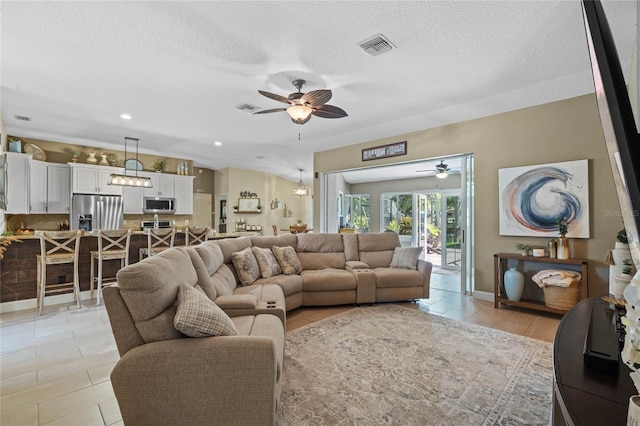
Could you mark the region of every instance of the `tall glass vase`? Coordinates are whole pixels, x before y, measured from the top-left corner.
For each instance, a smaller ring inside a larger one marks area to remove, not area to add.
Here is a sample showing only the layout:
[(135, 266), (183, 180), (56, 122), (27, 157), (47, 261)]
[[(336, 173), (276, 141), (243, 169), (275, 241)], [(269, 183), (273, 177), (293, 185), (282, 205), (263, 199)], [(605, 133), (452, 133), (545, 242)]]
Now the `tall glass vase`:
[(570, 255), (569, 254), (569, 242), (567, 238), (563, 236), (562, 236), (558, 239), (557, 250), (557, 258), (560, 259), (569, 259)]

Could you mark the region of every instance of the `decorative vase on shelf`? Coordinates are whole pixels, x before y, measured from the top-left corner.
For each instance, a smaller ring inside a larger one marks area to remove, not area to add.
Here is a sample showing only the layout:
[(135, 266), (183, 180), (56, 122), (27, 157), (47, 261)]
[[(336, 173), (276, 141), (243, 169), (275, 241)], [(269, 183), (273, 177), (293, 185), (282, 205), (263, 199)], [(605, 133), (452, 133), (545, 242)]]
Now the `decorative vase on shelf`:
[(569, 244), (568, 239), (564, 236), (562, 236), (558, 238), (557, 249), (557, 259), (559, 259), (564, 260), (569, 259)]
[(99, 164), (102, 165), (108, 166), (109, 164), (107, 159), (108, 155), (108, 153), (107, 152), (103, 152), (101, 155), (101, 160)]
[(96, 164), (97, 162), (96, 156), (96, 152), (92, 151), (90, 153), (89, 151), (89, 156), (86, 161), (89, 163)]
[(514, 301), (519, 301), (522, 295), (524, 287), (524, 278), (523, 274), (514, 267), (504, 272), (504, 285), (506, 294), (508, 299)]

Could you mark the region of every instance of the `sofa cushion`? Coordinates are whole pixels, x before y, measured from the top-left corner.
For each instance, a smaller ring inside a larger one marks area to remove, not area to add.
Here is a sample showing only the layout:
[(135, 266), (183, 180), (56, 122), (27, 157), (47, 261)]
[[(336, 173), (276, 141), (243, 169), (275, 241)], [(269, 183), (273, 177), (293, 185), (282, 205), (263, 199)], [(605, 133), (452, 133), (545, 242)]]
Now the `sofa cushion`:
[(147, 343), (184, 337), (173, 325), (176, 309), (175, 303), (177, 298), (179, 284), (184, 283), (193, 286), (197, 284), (197, 275), (187, 251), (182, 248), (174, 247), (136, 263), (127, 266), (119, 270), (117, 274), (117, 279), (121, 295), (143, 340)]
[(267, 278), (262, 278), (256, 281), (255, 284), (277, 284), (281, 288), (283, 293), (285, 297), (294, 294), (302, 292), (303, 288), (303, 281), (301, 276), (296, 274), (286, 275), (279, 275)]
[(232, 270), (228, 265), (224, 264), (217, 270), (211, 278), (211, 281), (215, 288), (218, 296), (231, 295), (237, 287), (237, 283), (236, 278)]
[(419, 257), (422, 252), (422, 247), (396, 247), (390, 264), (389, 266), (392, 268), (400, 268), (416, 270), (417, 261)]
[(283, 273), (277, 259), (275, 257), (270, 248), (260, 248), (255, 246), (251, 248), (253, 253), (255, 256), (259, 266), (261, 274), (263, 278), (267, 278), (276, 275)]
[(310, 291), (331, 291), (352, 290), (356, 288), (357, 284), (356, 279), (354, 274), (345, 270), (339, 269), (326, 268), (321, 270), (306, 270), (301, 273), (303, 281), (303, 288), (305, 292)]
[(187, 284), (180, 284), (179, 289), (177, 303), (177, 310), (174, 319), (174, 325), (176, 329), (190, 337), (229, 336), (239, 335), (238, 330), (227, 314), (205, 295), (205, 293)]
[(246, 237), (232, 238), (227, 238), (214, 241), (210, 242), (219, 245), (220, 248), (223, 255), (223, 263), (228, 264), (232, 264), (232, 255), (234, 252), (238, 252), (252, 245), (250, 237), (244, 236)]
[(232, 253), (232, 261), (238, 275), (241, 285), (250, 285), (257, 279), (260, 277), (260, 269), (257, 261), (250, 247), (248, 247), (241, 251)]
[(342, 234), (345, 255), (346, 261), (355, 261), (359, 260), (358, 239), (356, 234)]
[(358, 240), (359, 260), (368, 264), (371, 268), (388, 267), (391, 262), (395, 248), (400, 246), (399, 235), (393, 232), (385, 232), (383, 233), (371, 233), (357, 234)]
[(319, 234), (298, 234), (298, 245), (296, 250), (298, 254), (303, 270), (318, 270), (328, 268), (345, 269), (346, 261), (344, 249), (343, 238), (341, 234), (332, 234), (323, 233)]
[(297, 245), (297, 239), (295, 234), (281, 234), (283, 235), (271, 236), (256, 236), (250, 237), (253, 246), (264, 248), (270, 248), (275, 245), (281, 247), (290, 246), (295, 249)]
[(192, 247), (199, 254), (203, 261), (206, 267), (207, 271), (210, 276), (213, 275), (224, 262), (224, 257), (220, 246), (217, 242), (213, 241), (208, 241), (198, 245)]
[(376, 278), (376, 287), (381, 288), (419, 287), (423, 286), (425, 278), (423, 274), (416, 270), (403, 269), (399, 268), (378, 268), (374, 270)]
[(284, 247), (273, 246), (272, 251), (279, 263), (283, 274), (287, 275), (296, 274), (300, 274), (302, 270), (302, 266), (294, 248), (290, 246)]
[(192, 263), (197, 275), (198, 285), (205, 293), (209, 299), (214, 300), (218, 297), (217, 292), (206, 266), (203, 260), (194, 247), (186, 247), (185, 250), (189, 253)]

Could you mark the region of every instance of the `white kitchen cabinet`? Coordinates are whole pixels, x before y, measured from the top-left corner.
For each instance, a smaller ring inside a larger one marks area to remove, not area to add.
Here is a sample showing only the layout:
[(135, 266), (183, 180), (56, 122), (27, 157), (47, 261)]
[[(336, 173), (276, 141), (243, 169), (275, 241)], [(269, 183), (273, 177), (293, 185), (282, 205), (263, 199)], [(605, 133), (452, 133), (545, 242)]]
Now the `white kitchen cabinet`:
[(193, 214), (193, 176), (174, 176), (174, 185), (175, 211), (176, 214), (186, 214), (190, 215)]
[(123, 174), (123, 169), (111, 167), (105, 167), (86, 165), (79, 165), (73, 164), (72, 183), (73, 193), (92, 194), (117, 195), (122, 195), (122, 186), (116, 185), (108, 185), (107, 183), (112, 173)]
[(6, 177), (7, 181), (6, 192), (7, 204), (5, 212), (11, 214), (28, 214), (29, 201), (28, 196), (29, 170), (29, 165), (30, 155), (11, 152), (4, 152), (7, 157), (6, 170)]
[(46, 209), (47, 205), (47, 163), (42, 161), (30, 160), (29, 165), (29, 187), (28, 191), (29, 197), (29, 213), (47, 213)]
[(71, 175), (69, 166), (62, 164), (50, 163), (34, 160), (29, 161), (29, 214), (44, 213), (62, 213), (67, 214), (70, 210), (70, 183)]
[(175, 176), (161, 173), (144, 173), (144, 175), (150, 177), (152, 182), (153, 188), (144, 188), (144, 197), (164, 197), (173, 198), (175, 193), (174, 190), (174, 177)]
[(71, 170), (69, 166), (62, 164), (53, 164), (49, 163), (47, 167), (47, 213), (54, 214), (67, 214), (70, 212), (71, 190)]
[(123, 188), (123, 204), (124, 214), (143, 214), (143, 194), (144, 188), (138, 187), (131, 187), (127, 186)]

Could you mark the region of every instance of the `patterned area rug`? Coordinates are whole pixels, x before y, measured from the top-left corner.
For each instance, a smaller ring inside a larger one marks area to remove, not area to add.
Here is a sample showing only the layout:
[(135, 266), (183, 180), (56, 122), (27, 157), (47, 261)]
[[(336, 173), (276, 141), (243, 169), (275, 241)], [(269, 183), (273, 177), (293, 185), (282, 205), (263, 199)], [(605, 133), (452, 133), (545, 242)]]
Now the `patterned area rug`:
[(278, 413), (278, 425), (518, 425), (548, 425), (550, 420), (552, 381), (552, 365), (551, 344), (467, 323), (456, 321), (393, 305), (377, 305), (357, 308), (288, 333), (285, 357), (285, 382)]

